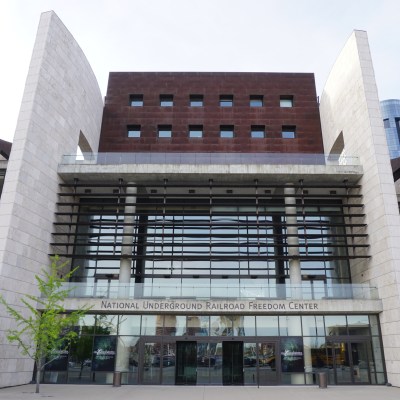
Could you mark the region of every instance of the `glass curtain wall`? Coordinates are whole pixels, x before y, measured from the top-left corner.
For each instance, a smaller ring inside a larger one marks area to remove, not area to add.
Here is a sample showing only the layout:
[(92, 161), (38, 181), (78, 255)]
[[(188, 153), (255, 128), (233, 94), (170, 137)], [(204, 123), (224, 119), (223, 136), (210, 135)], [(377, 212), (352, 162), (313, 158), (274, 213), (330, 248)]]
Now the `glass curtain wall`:
[[(102, 287), (118, 281), (121, 256), (122, 241), (126, 224), (133, 225), (133, 233), (129, 233), (131, 240), (127, 245), (132, 246), (132, 283), (144, 284), (143, 295), (173, 296), (224, 297), (254, 296), (259, 297), (279, 297), (278, 285), (289, 282), (289, 262), (284, 198), (277, 196), (273, 199), (249, 194), (239, 196), (237, 200), (225, 195), (192, 195), (184, 197), (164, 194), (152, 197), (141, 193), (135, 201), (136, 210), (134, 216), (130, 215), (128, 223), (124, 211), (124, 199), (110, 196), (104, 199), (84, 198), (80, 200), (75, 231), (70, 236), (74, 239), (73, 266), (80, 266), (79, 272), (73, 276), (75, 280)], [(304, 285), (308, 288), (311, 299), (320, 296), (326, 285), (350, 283), (349, 262), (349, 245), (352, 251), (360, 244), (349, 243), (349, 231), (341, 201), (323, 198), (310, 200), (297, 200), (297, 229), (299, 240), (299, 254)]]
[(91, 204), (91, 200), (82, 200), (80, 207), (80, 213), (75, 236), (74, 267), (78, 266), (79, 268), (73, 279), (80, 281), (85, 281), (93, 284), (96, 283), (100, 284), (109, 280), (119, 273), (119, 261), (121, 254), (121, 249), (123, 229), (124, 216), (116, 201), (114, 205), (104, 202), (106, 204)]

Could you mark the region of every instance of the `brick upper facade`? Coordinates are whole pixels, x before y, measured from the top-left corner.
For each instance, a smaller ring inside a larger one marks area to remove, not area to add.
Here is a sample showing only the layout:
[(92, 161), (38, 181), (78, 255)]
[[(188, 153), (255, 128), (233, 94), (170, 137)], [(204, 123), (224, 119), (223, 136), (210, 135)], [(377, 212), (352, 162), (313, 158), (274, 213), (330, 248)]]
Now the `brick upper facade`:
[[(323, 147), (319, 112), (315, 86), (314, 75), (306, 73), (206, 73), (166, 72), (160, 73), (142, 72), (115, 72), (110, 74), (104, 110), (99, 152), (226, 152), (323, 153)], [(203, 138), (190, 138), (188, 134), (189, 125), (203, 125)], [(158, 125), (172, 125), (172, 138), (158, 138)], [(220, 125), (234, 125), (234, 138), (220, 138)], [(265, 126), (265, 138), (251, 138), (250, 131), (253, 125)], [(282, 126), (296, 126), (296, 137), (290, 139), (282, 137)], [(233, 107), (221, 107), (219, 103), (221, 94), (233, 96)], [(173, 107), (160, 107), (160, 95), (173, 95)], [(204, 103), (202, 107), (191, 107), (189, 101), (191, 95), (202, 95)], [(134, 94), (143, 96), (143, 106), (133, 108), (130, 104), (130, 96)], [(128, 125), (140, 126), (140, 138), (128, 137), (127, 130)], [(249, 103), (250, 96), (263, 96), (263, 107), (251, 107)], [(293, 96), (293, 107), (280, 107), (280, 96)]]

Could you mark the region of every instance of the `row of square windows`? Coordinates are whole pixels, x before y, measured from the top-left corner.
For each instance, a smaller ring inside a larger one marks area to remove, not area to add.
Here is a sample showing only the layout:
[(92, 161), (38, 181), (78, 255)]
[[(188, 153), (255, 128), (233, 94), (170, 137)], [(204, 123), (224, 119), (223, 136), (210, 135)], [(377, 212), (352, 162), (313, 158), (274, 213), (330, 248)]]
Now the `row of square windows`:
[[(250, 131), (250, 137), (256, 139), (261, 139), (267, 137), (265, 126), (261, 125), (252, 125)], [(188, 125), (188, 138), (202, 138), (204, 133), (203, 126), (201, 125)], [(222, 138), (234, 138), (235, 134), (234, 125), (220, 125), (219, 136)], [(158, 125), (157, 130), (159, 138), (172, 138), (173, 133), (172, 130), (172, 125)], [(281, 137), (285, 139), (294, 139), (296, 136), (296, 126), (282, 126)], [(127, 134), (129, 138), (141, 138), (141, 125), (127, 125)]]
[[(164, 94), (159, 96), (159, 105), (162, 107), (172, 107), (174, 104), (174, 96), (170, 94)], [(204, 107), (204, 95), (189, 95), (189, 107)], [(264, 95), (249, 95), (249, 107), (263, 107), (264, 103)], [(234, 95), (219, 95), (219, 105), (222, 107), (233, 107), (234, 103)], [(130, 106), (135, 107), (142, 107), (144, 104), (144, 96), (141, 94), (131, 94), (130, 97)], [(285, 108), (290, 108), (294, 106), (293, 97), (292, 95), (281, 95), (280, 98), (280, 107)]]

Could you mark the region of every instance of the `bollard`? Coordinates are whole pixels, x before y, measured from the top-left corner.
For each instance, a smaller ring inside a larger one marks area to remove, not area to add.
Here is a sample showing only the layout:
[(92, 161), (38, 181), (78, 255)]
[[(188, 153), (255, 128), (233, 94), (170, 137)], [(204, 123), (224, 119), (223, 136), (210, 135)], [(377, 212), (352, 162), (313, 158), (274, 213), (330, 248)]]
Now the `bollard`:
[(121, 385), (121, 375), (122, 375), (120, 371), (115, 371), (113, 375), (113, 387), (120, 387)]
[(319, 388), (322, 389), (326, 389), (327, 387), (327, 376), (326, 372), (320, 372), (318, 373), (319, 381)]

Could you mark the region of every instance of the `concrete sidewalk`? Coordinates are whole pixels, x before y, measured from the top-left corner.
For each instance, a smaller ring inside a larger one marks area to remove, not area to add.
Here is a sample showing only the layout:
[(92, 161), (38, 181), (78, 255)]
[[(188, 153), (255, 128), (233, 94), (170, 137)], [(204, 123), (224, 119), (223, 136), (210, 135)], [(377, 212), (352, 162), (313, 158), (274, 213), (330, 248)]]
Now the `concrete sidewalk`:
[(231, 386), (227, 387), (215, 386), (124, 386), (118, 387), (94, 385), (56, 385), (42, 384), (40, 394), (35, 394), (35, 385), (27, 385), (0, 389), (0, 400), (27, 400), (43, 398), (52, 398), (56, 400), (170, 400), (265, 400), (273, 399), (284, 400), (322, 400), (400, 400), (400, 388), (381, 386), (331, 386), (327, 389), (320, 389), (315, 386), (300, 386), (258, 387)]

